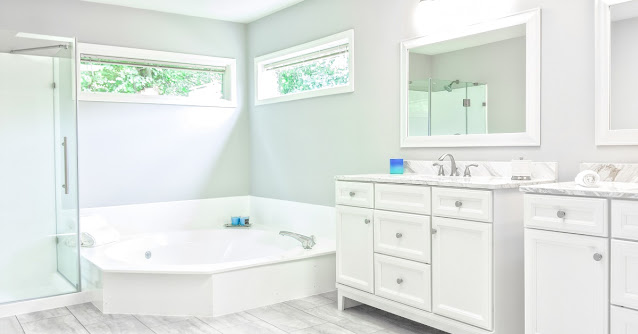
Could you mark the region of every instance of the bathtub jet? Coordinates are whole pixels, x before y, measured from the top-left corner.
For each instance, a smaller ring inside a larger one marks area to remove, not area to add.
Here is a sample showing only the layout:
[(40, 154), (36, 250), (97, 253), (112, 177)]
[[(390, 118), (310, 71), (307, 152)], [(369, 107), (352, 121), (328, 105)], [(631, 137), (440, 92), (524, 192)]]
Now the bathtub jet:
[(292, 232), (286, 231), (280, 231), (278, 235), (290, 237), (300, 242), (302, 245), (304, 249), (312, 249), (315, 244), (316, 244), (316, 240), (314, 235), (309, 236), (306, 236)]

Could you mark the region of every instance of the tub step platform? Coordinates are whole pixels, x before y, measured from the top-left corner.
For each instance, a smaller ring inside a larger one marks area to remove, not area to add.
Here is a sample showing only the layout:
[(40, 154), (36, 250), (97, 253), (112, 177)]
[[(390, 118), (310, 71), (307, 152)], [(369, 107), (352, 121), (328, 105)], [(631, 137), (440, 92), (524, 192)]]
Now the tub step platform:
[(239, 225), (225, 224), (224, 227), (227, 228), (249, 228), (253, 225), (250, 224), (244, 225)]

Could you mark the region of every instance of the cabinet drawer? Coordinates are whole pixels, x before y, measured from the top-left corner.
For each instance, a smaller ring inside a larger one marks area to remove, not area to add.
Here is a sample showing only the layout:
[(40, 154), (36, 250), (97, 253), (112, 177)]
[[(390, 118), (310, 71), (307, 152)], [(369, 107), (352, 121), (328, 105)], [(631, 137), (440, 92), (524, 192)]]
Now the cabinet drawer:
[(421, 262), (430, 263), (430, 218), (429, 216), (374, 210), (374, 248), (376, 252)]
[(431, 286), (430, 281), (431, 270), (429, 265), (379, 254), (375, 254), (375, 294), (379, 296), (421, 309), (427, 311), (431, 311)]
[(607, 237), (608, 235), (608, 205), (606, 199), (594, 198), (585, 198), (526, 194), (524, 201), (524, 212), (525, 226), (529, 227), (556, 231)]
[(375, 208), (378, 209), (403, 212), (429, 215), (431, 211), (431, 204), (430, 187), (424, 186), (401, 185), (385, 184), (375, 184)]
[(612, 236), (616, 238), (624, 238), (638, 241), (638, 201), (613, 200), (611, 204), (611, 214)]
[(638, 309), (638, 243), (634, 242), (616, 240), (612, 240), (611, 253), (611, 303), (617, 305), (631, 308)]
[(337, 181), (335, 185), (336, 192), (336, 196), (335, 198), (336, 204), (369, 208), (373, 208), (374, 203), (373, 199), (374, 195), (374, 186), (372, 183), (350, 182)]
[(638, 311), (627, 309), (620, 307), (615, 306), (611, 306), (611, 330), (610, 334), (634, 334), (638, 333)]
[(432, 190), (432, 214), (438, 216), (490, 222), (492, 221), (492, 191), (445, 188), (434, 187)]

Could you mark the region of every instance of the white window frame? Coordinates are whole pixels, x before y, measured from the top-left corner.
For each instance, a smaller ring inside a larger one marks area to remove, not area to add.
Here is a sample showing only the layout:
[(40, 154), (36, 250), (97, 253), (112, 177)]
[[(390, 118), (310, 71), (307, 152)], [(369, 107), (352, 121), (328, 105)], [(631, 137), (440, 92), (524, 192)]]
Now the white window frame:
[[(349, 30), (310, 42), (254, 58), (254, 79), (255, 85), (254, 89), (255, 93), (254, 100), (256, 106), (262, 105), (303, 99), (338, 94), (349, 93), (354, 92), (355, 77), (354, 64), (354, 30)], [(301, 56), (340, 45), (347, 43), (349, 51), (349, 81), (348, 85), (318, 89), (309, 91), (295, 93), (274, 97), (260, 98), (260, 85), (262, 78), (261, 73), (265, 72), (265, 67), (269, 64)]]
[[(79, 101), (89, 101), (156, 104), (182, 105), (212, 107), (233, 108), (237, 105), (236, 59), (196, 55), (150, 50), (81, 43), (78, 43), (76, 56), (77, 66), (77, 92)], [(205, 101), (184, 97), (162, 96), (153, 96), (136, 94), (81, 92), (81, 73), (80, 66), (82, 54), (136, 59), (141, 60), (210, 66), (221, 66), (226, 67), (223, 85), (225, 99), (212, 101)]]

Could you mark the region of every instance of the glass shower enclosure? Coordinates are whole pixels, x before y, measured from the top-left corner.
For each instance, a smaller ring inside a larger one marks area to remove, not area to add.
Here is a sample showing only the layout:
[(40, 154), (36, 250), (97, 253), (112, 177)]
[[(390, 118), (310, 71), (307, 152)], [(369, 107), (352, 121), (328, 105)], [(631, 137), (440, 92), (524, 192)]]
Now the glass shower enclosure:
[(448, 80), (430, 78), (426, 80), (411, 81), (409, 87), (409, 136), (463, 135), (468, 134), (485, 134), (489, 132), (487, 113), (487, 84), (474, 82), (463, 82), (459, 80)]
[(30, 34), (0, 29), (0, 304), (71, 293), (80, 291), (78, 185), (76, 113), (77, 107), (75, 96), (76, 74), (75, 39)]

